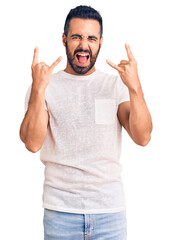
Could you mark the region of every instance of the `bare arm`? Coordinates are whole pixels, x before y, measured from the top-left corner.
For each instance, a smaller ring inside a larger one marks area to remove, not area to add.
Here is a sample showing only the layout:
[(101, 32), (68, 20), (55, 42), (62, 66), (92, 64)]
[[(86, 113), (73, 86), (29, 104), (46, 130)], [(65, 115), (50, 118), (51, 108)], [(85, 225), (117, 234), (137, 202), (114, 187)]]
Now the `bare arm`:
[(152, 126), (152, 122), (150, 114), (143, 96), (141, 89), (136, 92), (130, 93), (130, 102), (124, 102), (119, 105), (117, 114), (119, 120), (122, 125), (126, 130), (134, 142), (139, 145), (143, 146), (147, 145), (151, 138)]
[(28, 105), (28, 109), (22, 122), (20, 129), (20, 137), (21, 139), (24, 143), (27, 149), (32, 152), (37, 152), (42, 146), (46, 135), (48, 123), (48, 113), (45, 109), (45, 91), (48, 84), (49, 83), (52, 72), (55, 66), (61, 61), (62, 57), (59, 57), (50, 67), (44, 63), (38, 63), (38, 48), (35, 48), (32, 66), (32, 76), (33, 80), (32, 85), (30, 99)]
[(41, 147), (44, 141), (46, 135), (48, 123), (48, 113), (45, 109), (45, 91), (40, 91), (32, 88), (31, 93), (31, 94), (28, 106), (28, 110), (26, 113), (20, 128), (20, 137), (23, 142), (24, 142), (27, 149), (32, 152), (37, 152)]
[(119, 105), (117, 115), (120, 122), (127, 131), (130, 136), (136, 144), (143, 146), (147, 145), (151, 138), (152, 126), (152, 122), (150, 114), (144, 98), (137, 70), (137, 63), (131, 51), (130, 47), (126, 44), (127, 55), (129, 60), (122, 60), (117, 66), (108, 60), (107, 59), (107, 63), (118, 71), (124, 84), (128, 87), (130, 98), (130, 102), (124, 102)]

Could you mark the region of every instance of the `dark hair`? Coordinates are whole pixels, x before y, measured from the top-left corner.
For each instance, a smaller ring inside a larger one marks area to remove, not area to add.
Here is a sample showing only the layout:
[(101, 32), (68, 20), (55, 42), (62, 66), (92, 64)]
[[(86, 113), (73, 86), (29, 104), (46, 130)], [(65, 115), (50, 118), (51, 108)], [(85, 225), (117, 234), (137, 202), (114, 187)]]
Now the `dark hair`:
[(67, 36), (69, 29), (70, 22), (72, 18), (90, 19), (93, 19), (98, 21), (100, 25), (100, 38), (102, 37), (103, 31), (102, 18), (99, 12), (97, 11), (93, 8), (89, 6), (84, 6), (80, 5), (73, 9), (71, 9), (67, 16), (64, 27), (64, 34)]

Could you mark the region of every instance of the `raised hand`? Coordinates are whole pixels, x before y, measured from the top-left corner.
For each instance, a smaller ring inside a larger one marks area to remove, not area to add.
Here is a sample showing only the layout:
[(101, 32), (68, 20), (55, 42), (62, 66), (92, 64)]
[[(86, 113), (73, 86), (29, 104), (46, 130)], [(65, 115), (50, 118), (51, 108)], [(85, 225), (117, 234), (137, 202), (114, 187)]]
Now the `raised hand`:
[(54, 62), (53, 62), (51, 66), (46, 65), (44, 62), (42, 62), (38, 63), (38, 55), (39, 51), (37, 46), (34, 50), (33, 61), (31, 66), (32, 72), (33, 84), (32, 84), (34, 88), (38, 90), (42, 89), (45, 90), (45, 89), (49, 83), (51, 75), (53, 70), (59, 63), (62, 59), (62, 56), (61, 56)]
[(110, 60), (106, 60), (106, 61), (110, 66), (118, 71), (121, 78), (123, 82), (128, 88), (130, 90), (136, 90), (140, 85), (140, 84), (137, 67), (137, 63), (132, 53), (129, 45), (127, 44), (125, 44), (125, 47), (127, 52), (128, 60), (122, 60), (121, 59), (120, 64), (117, 65), (111, 62)]

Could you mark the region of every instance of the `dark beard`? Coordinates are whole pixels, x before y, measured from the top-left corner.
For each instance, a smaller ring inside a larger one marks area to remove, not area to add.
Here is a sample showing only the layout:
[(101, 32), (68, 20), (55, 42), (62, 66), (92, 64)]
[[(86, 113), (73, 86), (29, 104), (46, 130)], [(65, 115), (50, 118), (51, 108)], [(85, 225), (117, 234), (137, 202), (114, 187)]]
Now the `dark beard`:
[[(99, 44), (99, 48), (97, 52), (93, 57), (92, 54), (89, 50), (87, 50), (79, 49), (75, 50), (73, 57), (72, 55), (69, 51), (68, 45), (66, 41), (66, 53), (68, 61), (73, 70), (78, 74), (82, 74), (81, 75), (85, 74), (90, 71), (95, 64), (96, 60), (100, 50), (100, 46)], [(90, 62), (89, 66), (84, 67), (80, 66), (78, 66), (75, 64), (73, 64), (74, 59), (77, 52), (85, 52), (89, 53), (90, 57)]]

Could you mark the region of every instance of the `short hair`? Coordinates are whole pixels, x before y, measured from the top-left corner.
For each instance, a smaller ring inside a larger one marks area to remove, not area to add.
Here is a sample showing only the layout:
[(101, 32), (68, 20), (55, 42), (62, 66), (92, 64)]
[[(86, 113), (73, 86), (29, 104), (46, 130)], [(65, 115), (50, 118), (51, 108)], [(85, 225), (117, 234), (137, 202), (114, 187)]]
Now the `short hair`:
[(71, 19), (74, 18), (89, 19), (93, 19), (98, 21), (100, 25), (100, 38), (102, 37), (103, 31), (102, 17), (101, 17), (100, 13), (93, 8), (89, 6), (85, 6), (81, 5), (73, 9), (71, 9), (67, 16), (64, 27), (64, 33), (67, 37), (68, 33)]

